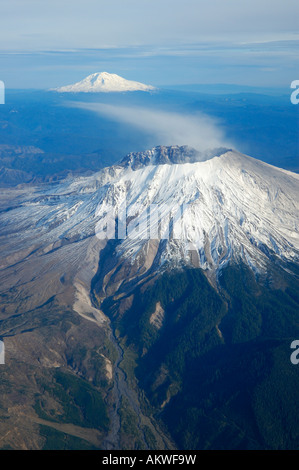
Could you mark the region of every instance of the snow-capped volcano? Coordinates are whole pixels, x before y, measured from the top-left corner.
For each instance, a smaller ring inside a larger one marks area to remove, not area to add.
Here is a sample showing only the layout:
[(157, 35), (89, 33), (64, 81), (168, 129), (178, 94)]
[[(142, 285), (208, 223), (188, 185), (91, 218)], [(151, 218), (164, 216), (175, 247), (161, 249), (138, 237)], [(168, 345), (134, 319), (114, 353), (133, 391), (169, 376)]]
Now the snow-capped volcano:
[(222, 149), (200, 153), (189, 147), (157, 147), (149, 151), (129, 154), (119, 164), (104, 169), (90, 177), (77, 177), (52, 185), (33, 188), (31, 193), (25, 192), (13, 209), (0, 215), (6, 233), (11, 229), (14, 235), (5, 241), (8, 253), (29, 250), (33, 243), (40, 246), (35, 252), (47, 252), (73, 240), (79, 241), (94, 236), (101, 240), (109, 238), (104, 231), (107, 214), (118, 219), (119, 228), (117, 253), (134, 263), (140, 256), (144, 257), (154, 242), (156, 262), (161, 265), (165, 262), (189, 262), (188, 254), (191, 248), (195, 254), (197, 266), (206, 269), (217, 269), (231, 259), (241, 259), (251, 266), (262, 267), (272, 255), (285, 260), (297, 261), (299, 252), (298, 215), (299, 200), (299, 175), (272, 166), (234, 151)]
[[(270, 258), (276, 257), (291, 261), (298, 260), (299, 246), (298, 221), (298, 188), (299, 176), (233, 151), (221, 149), (200, 153), (188, 147), (159, 147), (150, 151), (128, 155), (122, 162), (122, 169), (117, 168), (117, 176), (107, 187), (107, 191), (97, 210), (97, 216), (104, 216), (113, 206), (118, 216), (118, 228), (122, 234), (126, 234), (117, 248), (118, 254), (140, 264), (146, 255), (155, 238), (160, 240), (155, 257), (161, 266), (166, 263), (174, 264), (190, 262), (204, 269), (218, 269), (230, 260), (243, 261), (255, 269), (263, 269)], [(122, 207), (126, 203), (126, 220), (120, 220), (123, 216)], [(101, 231), (103, 222), (98, 224)]]
[(155, 147), (150, 151), (130, 154), (118, 164), (87, 177), (70, 178), (58, 183), (8, 190), (0, 198), (0, 240), (1, 248), (0, 279), (1, 289), (5, 291), (14, 285), (20, 309), (28, 309), (45, 302), (52, 296), (63, 295), (71, 289), (75, 289), (75, 298), (81, 298), (77, 312), (93, 315), (94, 311), (81, 292), (90, 289), (91, 280), (98, 266), (99, 257), (106, 270), (103, 282), (104, 288), (116, 291), (120, 286), (161, 270), (191, 265), (203, 269), (212, 275), (231, 261), (243, 262), (256, 271), (265, 272), (269, 263), (299, 262), (298, 210), (299, 204), (299, 175), (277, 168), (234, 151), (219, 149), (200, 154), (190, 147)]
[(113, 92), (142, 91), (149, 92), (156, 89), (152, 86), (148, 85), (138, 82), (125, 79), (116, 74), (112, 74), (105, 72), (95, 73), (88, 76), (84, 79), (74, 84), (69, 85), (60, 87), (55, 89), (55, 91), (60, 92), (70, 92), (74, 93), (78, 92), (82, 92), (86, 93), (91, 92), (97, 93), (98, 92), (106, 92), (104, 93)]

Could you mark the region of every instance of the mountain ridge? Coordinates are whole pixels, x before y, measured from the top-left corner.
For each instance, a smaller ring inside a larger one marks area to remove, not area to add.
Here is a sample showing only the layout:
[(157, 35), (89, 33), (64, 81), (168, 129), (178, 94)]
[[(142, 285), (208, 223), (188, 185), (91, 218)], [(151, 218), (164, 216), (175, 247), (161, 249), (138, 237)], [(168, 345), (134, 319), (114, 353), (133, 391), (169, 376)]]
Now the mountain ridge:
[(126, 167), (130, 166), (133, 170), (150, 165), (179, 164), (202, 162), (218, 156), (220, 156), (227, 152), (233, 150), (224, 147), (202, 151), (198, 150), (186, 145), (184, 146), (174, 145), (176, 146), (157, 146), (152, 149), (141, 152), (131, 152), (121, 160), (120, 165), (124, 165)]

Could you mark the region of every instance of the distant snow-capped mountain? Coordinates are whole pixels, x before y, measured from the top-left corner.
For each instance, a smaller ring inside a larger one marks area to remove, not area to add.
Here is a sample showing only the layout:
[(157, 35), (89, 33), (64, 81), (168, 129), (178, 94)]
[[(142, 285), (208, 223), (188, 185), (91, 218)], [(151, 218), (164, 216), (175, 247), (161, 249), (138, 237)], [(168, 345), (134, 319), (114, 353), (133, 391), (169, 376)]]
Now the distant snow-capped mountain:
[(82, 92), (87, 93), (92, 92), (96, 93), (101, 92), (107, 93), (112, 92), (143, 91), (148, 92), (155, 90), (153, 86), (148, 85), (138, 82), (124, 79), (124, 78), (116, 74), (112, 74), (105, 72), (95, 73), (88, 76), (84, 79), (74, 84), (69, 85), (60, 87), (55, 89), (55, 91), (60, 92), (73, 92), (71, 93)]

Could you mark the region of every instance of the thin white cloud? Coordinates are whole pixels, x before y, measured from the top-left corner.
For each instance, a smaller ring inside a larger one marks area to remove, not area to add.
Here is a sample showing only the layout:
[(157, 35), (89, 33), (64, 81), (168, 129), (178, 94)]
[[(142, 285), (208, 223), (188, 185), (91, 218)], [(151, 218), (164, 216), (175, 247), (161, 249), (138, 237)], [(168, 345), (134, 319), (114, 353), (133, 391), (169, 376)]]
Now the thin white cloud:
[(275, 1), (271, 0), (252, 0), (248, 3), (237, 0), (187, 0), (183, 2), (178, 0), (115, 0), (106, 1), (92, 0), (53, 0), (49, 2), (37, 0), (1, 0), (1, 12), (0, 49), (18, 50), (22, 49), (29, 50), (62, 48), (67, 49), (90, 47), (100, 47), (106, 44), (114, 46), (123, 45), (141, 45), (154, 44), (165, 45), (191, 43), (206, 40), (214, 41), (239, 40), (243, 42), (264, 41), (294, 37), (298, 29), (298, 21), (299, 5), (298, 0)]
[(133, 107), (94, 103), (73, 102), (68, 105), (89, 110), (105, 116), (116, 121), (125, 123), (133, 126), (151, 135), (155, 136), (158, 145), (189, 145), (201, 151), (222, 146), (229, 147), (235, 146), (226, 139), (224, 130), (216, 119), (210, 117), (202, 113), (190, 114), (182, 114), (160, 110), (155, 110), (142, 107)]

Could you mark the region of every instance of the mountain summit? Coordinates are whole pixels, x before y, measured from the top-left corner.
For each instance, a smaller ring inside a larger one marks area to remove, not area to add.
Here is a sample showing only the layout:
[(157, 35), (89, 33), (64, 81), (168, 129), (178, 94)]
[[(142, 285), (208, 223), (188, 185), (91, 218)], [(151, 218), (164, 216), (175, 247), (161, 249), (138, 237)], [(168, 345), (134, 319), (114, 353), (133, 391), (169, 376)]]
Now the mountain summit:
[(116, 74), (112, 74), (105, 72), (95, 73), (88, 76), (84, 79), (74, 84), (68, 85), (53, 89), (58, 92), (70, 92), (74, 93), (79, 92), (85, 92), (83, 93), (92, 92), (96, 93), (99, 92), (103, 92), (107, 93), (112, 92), (143, 91), (149, 92), (156, 89), (152, 86), (148, 85), (138, 82), (125, 79)]
[(209, 149), (204, 151), (200, 151), (188, 146), (181, 146), (175, 145), (173, 146), (156, 146), (155, 148), (141, 152), (132, 152), (125, 157), (120, 163), (125, 167), (131, 166), (132, 170), (139, 169), (143, 167), (151, 165), (178, 164), (202, 162), (224, 154), (230, 150), (226, 148)]

